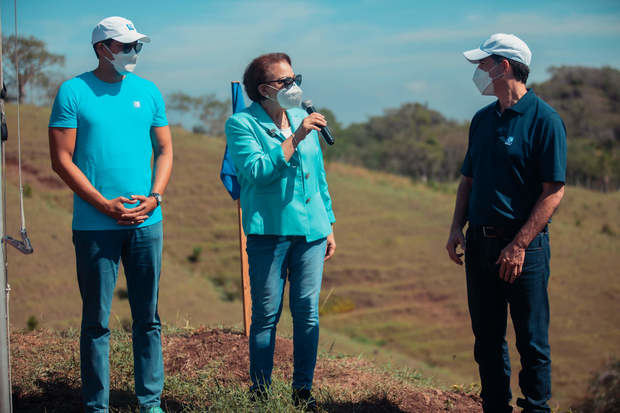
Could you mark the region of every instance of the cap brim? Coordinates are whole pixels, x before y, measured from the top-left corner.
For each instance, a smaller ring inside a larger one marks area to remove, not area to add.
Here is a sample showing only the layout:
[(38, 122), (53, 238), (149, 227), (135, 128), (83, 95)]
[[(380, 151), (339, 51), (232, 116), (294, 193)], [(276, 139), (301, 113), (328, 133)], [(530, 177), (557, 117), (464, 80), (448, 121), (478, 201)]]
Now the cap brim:
[(463, 52), (464, 57), (471, 63), (475, 63), (476, 64), (480, 62), (483, 59), (490, 56), (492, 55), (478, 48), (477, 49), (473, 49), (468, 51)]
[(135, 33), (131, 32), (120, 36), (114, 37), (112, 38), (115, 40), (122, 43), (132, 43), (138, 41), (148, 43), (151, 41), (149, 37), (143, 34), (136, 32)]

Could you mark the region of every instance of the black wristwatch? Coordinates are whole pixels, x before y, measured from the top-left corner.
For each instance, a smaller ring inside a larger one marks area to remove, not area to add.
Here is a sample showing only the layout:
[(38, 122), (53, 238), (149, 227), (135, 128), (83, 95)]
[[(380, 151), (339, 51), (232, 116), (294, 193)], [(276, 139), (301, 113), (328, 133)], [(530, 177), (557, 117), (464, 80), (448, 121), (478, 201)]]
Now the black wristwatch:
[(154, 197), (156, 199), (158, 207), (161, 204), (163, 199), (162, 198), (161, 194), (157, 193), (154, 192), (149, 195), (149, 197)]

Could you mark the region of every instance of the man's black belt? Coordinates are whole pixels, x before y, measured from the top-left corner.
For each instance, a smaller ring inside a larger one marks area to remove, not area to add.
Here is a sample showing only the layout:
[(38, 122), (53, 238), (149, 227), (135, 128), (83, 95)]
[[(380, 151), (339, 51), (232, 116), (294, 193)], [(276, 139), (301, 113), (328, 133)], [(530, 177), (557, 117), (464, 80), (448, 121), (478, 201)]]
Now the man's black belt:
[[(518, 233), (521, 228), (523, 224), (517, 225), (507, 225), (503, 226), (487, 225), (470, 225), (470, 229), (473, 235), (480, 238), (512, 239)], [(548, 226), (545, 226), (541, 232), (544, 233), (548, 232)]]

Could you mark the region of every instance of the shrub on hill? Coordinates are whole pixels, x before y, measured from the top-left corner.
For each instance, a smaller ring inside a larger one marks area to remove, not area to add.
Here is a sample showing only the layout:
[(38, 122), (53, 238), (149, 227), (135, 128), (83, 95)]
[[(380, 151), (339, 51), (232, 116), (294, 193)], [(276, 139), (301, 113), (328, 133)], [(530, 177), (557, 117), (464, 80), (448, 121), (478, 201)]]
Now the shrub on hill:
[(577, 404), (576, 411), (586, 413), (607, 413), (620, 412), (620, 360), (614, 359), (609, 362), (603, 369), (593, 375), (588, 389), (588, 393), (584, 399)]

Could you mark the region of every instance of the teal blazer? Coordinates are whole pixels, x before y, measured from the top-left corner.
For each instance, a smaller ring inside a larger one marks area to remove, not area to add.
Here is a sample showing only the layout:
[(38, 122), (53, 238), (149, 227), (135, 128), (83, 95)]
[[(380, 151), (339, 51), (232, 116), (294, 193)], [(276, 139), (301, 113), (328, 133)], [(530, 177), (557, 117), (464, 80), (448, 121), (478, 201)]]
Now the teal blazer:
[[(331, 233), (331, 224), (335, 222), (318, 135), (317, 131), (312, 131), (298, 146), (290, 160), (286, 162), (281, 146), (285, 138), (259, 103), (254, 102), (248, 108), (234, 114), (227, 120), (225, 129), (229, 151), (234, 164), (241, 189), (241, 199), (243, 227), (246, 234), (275, 235), (292, 235), (305, 236), (308, 242), (325, 237)], [(301, 108), (294, 108), (286, 111), (293, 134), (307, 114)]]

